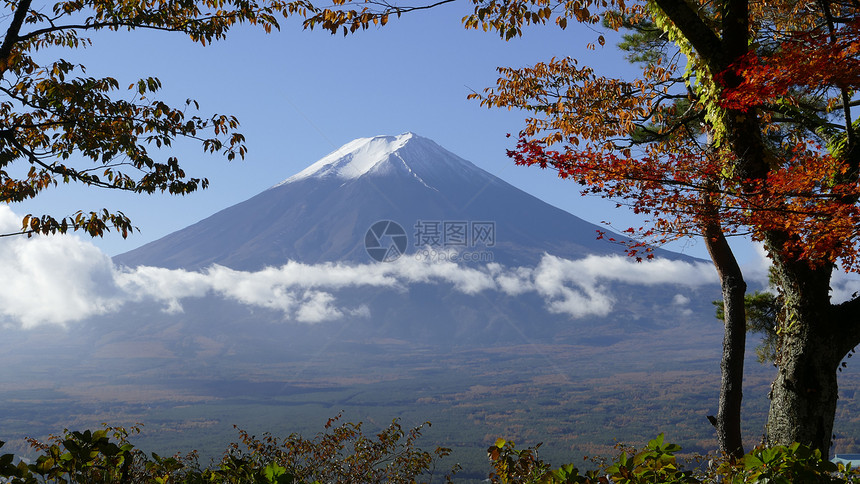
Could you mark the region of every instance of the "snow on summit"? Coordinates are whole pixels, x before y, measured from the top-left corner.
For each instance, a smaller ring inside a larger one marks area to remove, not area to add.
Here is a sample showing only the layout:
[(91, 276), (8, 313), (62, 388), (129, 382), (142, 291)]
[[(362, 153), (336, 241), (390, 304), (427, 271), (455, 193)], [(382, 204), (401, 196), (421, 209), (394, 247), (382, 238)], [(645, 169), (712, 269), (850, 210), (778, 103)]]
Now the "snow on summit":
[(408, 141), (416, 136), (412, 133), (406, 133), (396, 136), (378, 136), (370, 138), (359, 138), (348, 143), (284, 181), (283, 184), (311, 177), (320, 178), (332, 176), (345, 180), (358, 178), (383, 164), (392, 154), (405, 145)]
[(335, 178), (343, 180), (353, 180), (366, 175), (384, 175), (396, 170), (409, 173), (423, 183), (422, 177), (431, 173), (450, 170), (470, 178), (484, 178), (490, 176), (486, 172), (441, 147), (429, 139), (408, 132), (395, 136), (378, 136), (353, 140), (294, 175), (285, 180), (277, 186), (309, 178)]

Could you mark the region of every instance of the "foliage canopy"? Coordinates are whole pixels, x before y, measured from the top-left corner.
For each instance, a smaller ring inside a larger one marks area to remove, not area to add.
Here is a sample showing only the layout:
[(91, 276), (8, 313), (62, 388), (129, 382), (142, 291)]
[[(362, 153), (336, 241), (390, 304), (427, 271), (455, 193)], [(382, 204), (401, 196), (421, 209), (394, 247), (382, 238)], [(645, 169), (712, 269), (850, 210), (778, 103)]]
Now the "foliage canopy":
[[(225, 38), (229, 30), (240, 23), (255, 25), (268, 32), (279, 27), (277, 17), (293, 13), (293, 7), (277, 0), (259, 2), (252, 0), (143, 0), (67, 0), (48, 5), (33, 4), (32, 0), (4, 0), (6, 32), (0, 43), (0, 200), (10, 203), (28, 200), (61, 183), (73, 183), (89, 187), (143, 193), (164, 192), (181, 196), (207, 186), (207, 179), (189, 176), (180, 166), (180, 160), (163, 152), (181, 137), (200, 144), (204, 152), (221, 154), (229, 160), (244, 157), (247, 149), (236, 118), (226, 115), (197, 116), (198, 103), (190, 99), (180, 106), (172, 106), (157, 98), (162, 84), (157, 77), (142, 78), (125, 87), (114, 77), (93, 77), (86, 74), (86, 67), (62, 59), (62, 52), (94, 45), (92, 33), (145, 30), (178, 32), (203, 45)], [(125, 236), (135, 228), (121, 211), (81, 210), (62, 216), (31, 214), (23, 219), (21, 233), (49, 233), (83, 230), (96, 237), (113, 228)]]

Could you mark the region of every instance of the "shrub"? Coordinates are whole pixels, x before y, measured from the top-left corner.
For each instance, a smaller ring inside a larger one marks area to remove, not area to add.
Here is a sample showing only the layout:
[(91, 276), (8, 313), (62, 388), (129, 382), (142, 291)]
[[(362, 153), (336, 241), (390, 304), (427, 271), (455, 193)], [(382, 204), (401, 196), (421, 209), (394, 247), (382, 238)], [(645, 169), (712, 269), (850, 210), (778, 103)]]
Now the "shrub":
[(830, 483), (860, 483), (860, 470), (823, 460), (820, 452), (796, 443), (789, 446), (757, 447), (737, 461), (723, 459), (721, 463), (699, 471), (682, 469), (674, 455), (682, 448), (675, 444), (665, 444), (663, 434), (650, 441), (641, 453), (631, 449), (623, 449), (616, 459), (593, 470), (583, 473), (570, 463), (555, 469), (539, 458), (537, 452), (540, 445), (521, 450), (516, 449), (513, 443), (500, 439), (488, 449), (488, 455), (494, 469), (489, 477), (494, 484), (634, 484), (657, 483), (665, 484), (746, 483), (765, 484)]
[[(309, 440), (294, 434), (281, 440), (267, 433), (260, 440), (240, 429), (240, 442), (231, 444), (220, 461), (209, 468), (201, 469), (195, 451), (184, 456), (163, 457), (153, 453), (151, 457), (136, 449), (128, 440), (129, 433), (139, 433), (139, 427), (133, 427), (131, 431), (121, 428), (107, 428), (97, 431), (71, 432), (66, 430), (62, 436), (49, 438), (49, 444), (31, 440), (30, 445), (41, 453), (32, 464), (18, 459), (11, 454), (0, 455), (0, 481), (13, 484), (69, 483), (104, 484), (111, 483), (172, 484), (232, 483), (265, 484), (332, 483), (412, 483), (433, 481), (437, 461), (450, 454), (450, 449), (439, 447), (432, 452), (422, 450), (415, 445), (429, 422), (406, 431), (396, 419), (372, 438), (362, 432), (362, 424), (346, 423), (335, 426), (340, 416), (328, 421), (323, 432)], [(448, 482), (459, 467), (455, 465), (441, 478)]]
[[(0, 482), (15, 484), (79, 483), (94, 484), (120, 483), (165, 484), (241, 483), (254, 484), (357, 483), (403, 483), (431, 482), (436, 477), (450, 483), (459, 466), (455, 465), (443, 476), (435, 476), (437, 462), (451, 453), (450, 449), (439, 447), (430, 453), (416, 446), (427, 423), (405, 431), (396, 419), (374, 436), (364, 435), (361, 423), (339, 423), (340, 415), (328, 421), (324, 431), (309, 439), (294, 434), (282, 439), (265, 433), (260, 439), (239, 429), (240, 441), (230, 445), (220, 461), (205, 469), (200, 468), (196, 452), (165, 458), (154, 453), (148, 456), (129, 443), (129, 435), (140, 432), (139, 426), (78, 432), (65, 431), (62, 436), (52, 437), (45, 443), (30, 439), (30, 445), (41, 454), (31, 463), (16, 459), (12, 454), (0, 455)], [(488, 478), (495, 484), (642, 484), (646, 483), (687, 484), (723, 483), (727, 484), (860, 483), (860, 471), (826, 461), (819, 451), (797, 444), (767, 448), (757, 447), (737, 461), (725, 459), (705, 469), (685, 470), (675, 457), (681, 446), (665, 442), (662, 433), (639, 451), (624, 447), (614, 460), (602, 463), (598, 469), (581, 472), (573, 463), (554, 468), (539, 457), (539, 445), (518, 450), (513, 442), (499, 439), (487, 451), (493, 469)]]

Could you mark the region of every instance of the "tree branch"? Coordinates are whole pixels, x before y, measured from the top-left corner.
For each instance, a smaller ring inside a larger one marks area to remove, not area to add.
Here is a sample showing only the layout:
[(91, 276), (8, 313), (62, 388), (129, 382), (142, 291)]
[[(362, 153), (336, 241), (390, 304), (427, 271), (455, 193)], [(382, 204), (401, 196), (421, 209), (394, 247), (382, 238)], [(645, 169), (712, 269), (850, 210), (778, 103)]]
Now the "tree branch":
[(715, 73), (723, 71), (729, 65), (730, 59), (725, 55), (723, 43), (714, 31), (706, 25), (699, 15), (692, 9), (686, 0), (655, 0), (655, 2), (681, 32), (699, 54), (708, 64), (711, 71)]
[(21, 0), (16, 10), (11, 23), (7, 31), (3, 41), (0, 45), (0, 76), (9, 68), (9, 58), (15, 44), (20, 40), (19, 33), (30, 7), (32, 0)]

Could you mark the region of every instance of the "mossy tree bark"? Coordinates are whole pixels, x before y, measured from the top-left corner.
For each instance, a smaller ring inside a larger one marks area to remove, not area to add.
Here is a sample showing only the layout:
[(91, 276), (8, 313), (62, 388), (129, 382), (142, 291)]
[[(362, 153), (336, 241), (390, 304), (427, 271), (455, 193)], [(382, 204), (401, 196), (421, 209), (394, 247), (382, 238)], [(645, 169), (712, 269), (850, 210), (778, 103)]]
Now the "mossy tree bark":
[(779, 331), (779, 346), (777, 354), (778, 373), (771, 390), (771, 403), (766, 432), (767, 443), (773, 445), (797, 442), (820, 449), (824, 455), (829, 454), (831, 444), (838, 394), (837, 376), (840, 363), (860, 341), (860, 333), (857, 328), (860, 318), (857, 300), (838, 305), (830, 304), (829, 286), (833, 265), (813, 269), (803, 261), (788, 261), (776, 259), (775, 266), (784, 302), (784, 320)]

